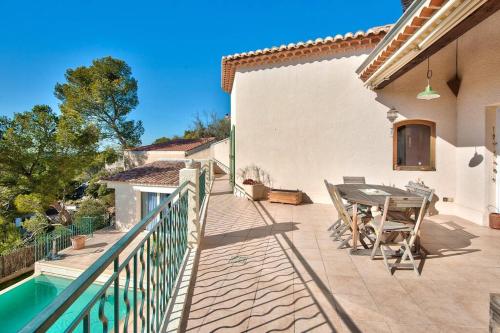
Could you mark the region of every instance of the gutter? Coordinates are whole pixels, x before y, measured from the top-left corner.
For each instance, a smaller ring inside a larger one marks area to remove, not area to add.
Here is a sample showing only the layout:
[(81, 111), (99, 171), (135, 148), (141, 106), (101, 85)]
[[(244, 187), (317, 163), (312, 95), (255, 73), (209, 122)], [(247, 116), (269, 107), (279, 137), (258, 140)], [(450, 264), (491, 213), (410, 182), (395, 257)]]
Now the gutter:
[(415, 0), (394, 25), (384, 37), (377, 45), (375, 48), (357, 69), (355, 73), (359, 74), (363, 71), (365, 67), (369, 65), (376, 57), (399, 33), (402, 27), (404, 27), (414, 16), (421, 8), (425, 3), (430, 2), (430, 0)]

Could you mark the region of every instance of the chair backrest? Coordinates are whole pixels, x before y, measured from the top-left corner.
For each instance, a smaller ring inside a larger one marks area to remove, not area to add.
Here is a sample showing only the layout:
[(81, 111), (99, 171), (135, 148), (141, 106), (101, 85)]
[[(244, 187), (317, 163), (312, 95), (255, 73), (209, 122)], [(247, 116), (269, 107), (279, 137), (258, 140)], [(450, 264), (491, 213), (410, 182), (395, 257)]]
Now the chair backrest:
[(366, 184), (365, 177), (346, 176), (343, 176), (343, 180), (344, 184)]
[(350, 226), (352, 229), (352, 220), (349, 214), (342, 201), (342, 198), (339, 191), (338, 191), (337, 187), (331, 184), (326, 180), (324, 180), (325, 184), (326, 187), (332, 201), (337, 211), (339, 216), (338, 217), (343, 220), (343, 222)]
[(426, 198), (429, 204), (432, 201), (434, 193), (434, 189), (429, 188), (424, 185), (414, 182), (411, 181), (405, 186), (409, 192)]
[(413, 226), (413, 231), (412, 235), (410, 239), (410, 245), (412, 245), (416, 238), (426, 210), (427, 202), (428, 204), (427, 198), (423, 197), (418, 197), (410, 196), (412, 197), (400, 196), (387, 196), (385, 202), (382, 220), (385, 221), (387, 217), (387, 213), (392, 210), (411, 209), (416, 209), (415, 218), (415, 222)]

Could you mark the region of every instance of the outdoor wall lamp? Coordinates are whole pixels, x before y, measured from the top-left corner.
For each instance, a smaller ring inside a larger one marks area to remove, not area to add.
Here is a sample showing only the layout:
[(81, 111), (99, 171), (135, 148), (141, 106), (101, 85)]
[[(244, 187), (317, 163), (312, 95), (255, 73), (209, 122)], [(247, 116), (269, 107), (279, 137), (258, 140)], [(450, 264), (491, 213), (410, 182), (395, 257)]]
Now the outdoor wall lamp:
[(417, 95), (417, 99), (426, 100), (430, 100), (439, 98), (440, 96), (437, 91), (433, 90), (431, 86), (430, 85), (430, 80), (432, 76), (432, 70), (430, 70), (430, 61), (428, 56), (427, 61), (427, 85), (425, 89)]
[[(387, 118), (393, 125), (394, 121), (398, 118), (398, 112), (393, 106), (391, 109), (387, 111)], [(391, 129), (390, 131), (391, 137), (393, 134), (393, 128), (391, 125)]]

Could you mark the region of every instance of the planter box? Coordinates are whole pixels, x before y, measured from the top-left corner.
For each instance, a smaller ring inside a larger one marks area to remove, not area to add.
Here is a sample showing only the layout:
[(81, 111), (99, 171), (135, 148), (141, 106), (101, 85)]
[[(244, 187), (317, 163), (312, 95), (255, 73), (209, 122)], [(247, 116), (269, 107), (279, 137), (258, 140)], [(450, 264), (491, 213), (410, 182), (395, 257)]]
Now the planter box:
[(264, 184), (245, 185), (245, 183), (243, 186), (247, 195), (253, 200), (256, 201), (264, 199), (265, 191), (266, 189)]
[(489, 218), (489, 224), (490, 228), (495, 229), (500, 229), (500, 214), (496, 213), (490, 213)]
[(72, 244), (72, 248), (75, 250), (83, 249), (85, 246), (85, 244), (86, 236), (80, 235), (78, 236), (74, 236), (70, 238)]
[(298, 205), (302, 203), (302, 192), (298, 190), (288, 190), (272, 189), (269, 194), (269, 201), (273, 202), (290, 204), (297, 205)]

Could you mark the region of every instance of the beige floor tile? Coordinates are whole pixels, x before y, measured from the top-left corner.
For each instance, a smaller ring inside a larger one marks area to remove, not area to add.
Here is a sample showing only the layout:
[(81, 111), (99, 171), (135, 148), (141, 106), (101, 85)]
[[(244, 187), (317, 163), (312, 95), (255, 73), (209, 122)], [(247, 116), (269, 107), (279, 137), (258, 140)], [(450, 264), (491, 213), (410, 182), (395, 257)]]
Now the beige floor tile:
[(367, 289), (363, 280), (358, 277), (354, 276), (334, 275), (329, 275), (327, 276), (330, 288), (331, 293), (336, 294), (357, 295), (361, 296), (365, 295), (369, 295), (368, 289)]
[[(264, 201), (254, 203), (225, 193), (211, 198), (207, 217), (205, 236), (201, 247), (200, 262), (187, 327), (188, 332), (242, 332), (246, 330), (257, 332), (275, 331), (298, 332), (487, 332), (489, 292), (500, 292), (500, 233), (471, 223), (458, 217), (438, 215), (427, 218), (422, 226), (422, 244), (429, 255), (421, 261), (422, 275), (418, 276), (412, 271), (396, 270), (393, 275), (389, 274), (381, 260), (371, 260), (365, 256), (350, 255), (349, 248), (338, 249), (339, 242), (331, 240), (327, 229), (336, 218), (336, 212), (332, 205), (311, 204), (296, 206), (274, 204)], [(245, 263), (229, 263), (234, 256), (245, 257)], [(221, 181), (216, 186), (227, 186)]]
[(294, 332), (294, 316), (292, 311), (292, 314), (284, 315), (286, 314), (280, 315), (268, 314), (264, 316), (258, 315), (252, 315), (249, 321), (247, 333), (248, 332)]
[(225, 332), (229, 333), (236, 332), (246, 332), (248, 324), (250, 317), (251, 310), (241, 311), (225, 310), (227, 311), (217, 311), (213, 313), (208, 314), (205, 319), (198, 332)]
[(390, 328), (392, 333), (440, 333), (442, 329), (437, 326), (431, 325), (416, 324), (412, 325), (389, 322), (388, 324)]
[(391, 330), (388, 324), (384, 322), (377, 322), (357, 320), (351, 323), (349, 322), (344, 322), (343, 325), (346, 332), (371, 333), (391, 333)]

